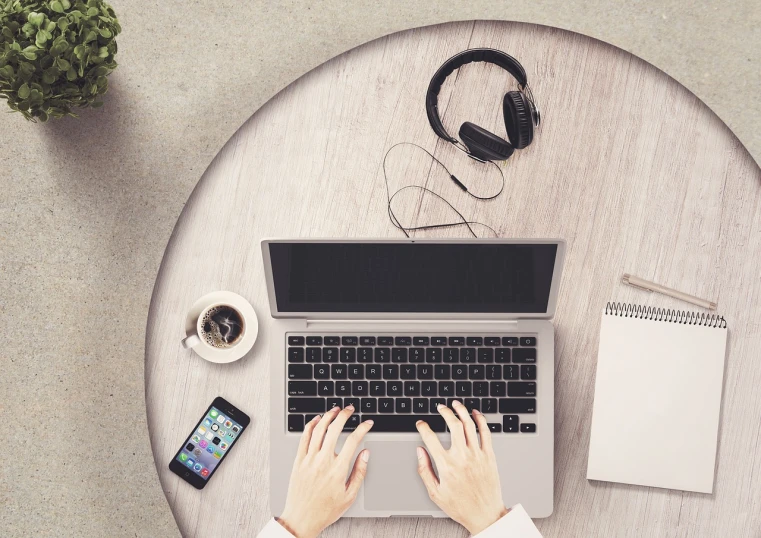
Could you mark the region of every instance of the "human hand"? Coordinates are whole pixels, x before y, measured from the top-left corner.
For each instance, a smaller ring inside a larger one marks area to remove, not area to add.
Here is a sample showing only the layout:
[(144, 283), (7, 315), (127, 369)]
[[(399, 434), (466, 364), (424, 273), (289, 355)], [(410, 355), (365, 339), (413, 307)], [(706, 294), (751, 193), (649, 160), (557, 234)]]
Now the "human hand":
[(357, 457), (348, 480), (347, 476), (352, 456), (365, 435), (372, 427), (373, 421), (364, 421), (348, 436), (339, 454), (335, 452), (336, 444), (346, 422), (354, 411), (353, 405), (341, 410), (335, 406), (321, 417), (316, 417), (306, 425), (300, 441), (289, 484), (284, 511), (277, 521), (297, 538), (314, 538), (325, 528), (336, 521), (353, 503), (366, 474), (369, 451), (364, 449)]
[[(457, 416), (447, 406), (439, 405), (438, 411), (444, 418), (451, 433), (451, 448), (445, 451), (436, 435), (425, 421), (417, 421), (417, 427), (428, 450), (418, 447), (418, 471), (432, 501), (450, 517), (462, 525), (474, 536), (508, 513), (502, 498), (499, 476), (487, 421), (479, 411), (473, 409), (473, 420), (469, 415), (466, 407), (458, 401), (454, 401), (453, 406)], [(430, 457), (435, 461), (438, 472), (438, 478), (433, 470)], [(478, 434), (475, 428), (478, 423)]]

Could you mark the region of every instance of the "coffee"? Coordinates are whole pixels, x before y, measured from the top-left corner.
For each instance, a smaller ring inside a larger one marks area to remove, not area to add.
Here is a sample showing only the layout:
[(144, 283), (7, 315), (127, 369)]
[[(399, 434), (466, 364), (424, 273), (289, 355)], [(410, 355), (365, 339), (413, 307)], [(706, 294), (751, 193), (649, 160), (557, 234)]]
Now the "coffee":
[(200, 324), (201, 328), (201, 338), (205, 340), (208, 344), (216, 348), (228, 348), (233, 346), (239, 341), (243, 334), (244, 330), (244, 324), (242, 315), (233, 307), (225, 305), (219, 305), (208, 309), (205, 313)]

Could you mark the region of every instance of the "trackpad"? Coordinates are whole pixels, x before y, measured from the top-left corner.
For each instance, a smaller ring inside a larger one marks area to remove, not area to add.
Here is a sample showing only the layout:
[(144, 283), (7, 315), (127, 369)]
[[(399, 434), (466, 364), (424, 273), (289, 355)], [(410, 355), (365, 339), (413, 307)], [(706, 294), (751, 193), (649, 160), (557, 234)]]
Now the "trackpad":
[(440, 510), (430, 499), (417, 470), (418, 461), (415, 449), (421, 444), (416, 442), (392, 442), (366, 442), (365, 446), (371, 453), (364, 488), (364, 506), (366, 510), (379, 510), (403, 513), (410, 511), (427, 512)]

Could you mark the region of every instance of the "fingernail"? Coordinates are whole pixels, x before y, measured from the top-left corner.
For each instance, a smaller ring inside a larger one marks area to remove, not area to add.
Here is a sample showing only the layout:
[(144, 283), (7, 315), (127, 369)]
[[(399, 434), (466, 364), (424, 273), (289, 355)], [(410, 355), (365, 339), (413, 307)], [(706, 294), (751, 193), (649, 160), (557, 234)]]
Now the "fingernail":
[(362, 459), (365, 463), (366, 462), (369, 460), (369, 450), (364, 450), (362, 455)]
[(476, 415), (480, 415), (481, 413), (477, 409), (473, 409), (472, 412), (472, 414)]
[(422, 459), (424, 456), (424, 451), (422, 447), (417, 447), (417, 455), (418, 459)]
[(453, 403), (453, 407), (457, 407), (461, 405), (462, 405), (459, 401), (455, 400)]
[(420, 420), (419, 420), (416, 422), (416, 426), (418, 426), (424, 421)]
[(438, 404), (437, 405), (437, 410), (439, 410), (443, 407), (446, 407), (442, 404), (440, 403)]
[(365, 420), (367, 421), (363, 421), (367, 424), (371, 426), (375, 423), (374, 422), (373, 420)]
[(355, 409), (353, 405), (354, 404), (350, 404), (344, 409), (349, 409), (353, 411)]

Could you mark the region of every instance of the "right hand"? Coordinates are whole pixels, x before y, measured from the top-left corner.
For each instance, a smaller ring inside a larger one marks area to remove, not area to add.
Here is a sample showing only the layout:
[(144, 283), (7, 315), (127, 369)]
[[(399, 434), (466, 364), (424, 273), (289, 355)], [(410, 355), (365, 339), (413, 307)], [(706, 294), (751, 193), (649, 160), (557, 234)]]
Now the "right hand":
[[(418, 471), (432, 501), (450, 517), (465, 527), (472, 535), (476, 535), (508, 513), (502, 498), (499, 476), (487, 421), (479, 411), (473, 409), (473, 420), (469, 415), (466, 407), (458, 401), (454, 401), (453, 406), (457, 416), (447, 406), (441, 405), (437, 409), (444, 418), (451, 433), (451, 448), (445, 451), (436, 435), (425, 421), (418, 421), (417, 427), (428, 450), (418, 446)], [(431, 456), (435, 462), (438, 472), (438, 478), (432, 469)]]

